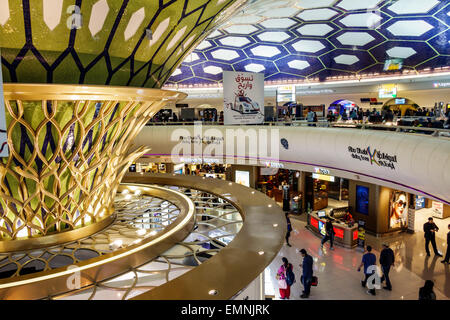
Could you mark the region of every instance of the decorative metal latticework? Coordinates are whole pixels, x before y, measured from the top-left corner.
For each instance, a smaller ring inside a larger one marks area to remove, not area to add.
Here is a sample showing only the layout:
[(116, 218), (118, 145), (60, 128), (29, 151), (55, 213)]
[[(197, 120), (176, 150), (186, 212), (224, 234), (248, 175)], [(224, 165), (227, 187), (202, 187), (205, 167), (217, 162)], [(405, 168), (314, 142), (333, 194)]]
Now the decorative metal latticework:
[(113, 252), (117, 250), (140, 242), (159, 233), (175, 221), (181, 211), (176, 205), (167, 200), (146, 195), (128, 194), (123, 193), (116, 196), (115, 201), (115, 210), (117, 214), (115, 221), (107, 228), (97, 233), (70, 243), (46, 248), (10, 253), (0, 254), (0, 279), (9, 278), (13, 280), (22, 275), (55, 269), (68, 266)]
[(130, 145), (141, 128), (159, 108), (161, 104), (153, 101), (117, 100), (98, 99), (98, 95), (91, 100), (22, 100), (5, 95), (8, 146), (10, 153), (9, 157), (1, 159), (0, 172), (0, 239), (11, 239), (46, 235), (56, 232), (70, 230), (100, 221), (112, 213), (111, 207), (118, 185), (128, 165), (146, 150), (142, 147), (130, 154)]
[[(225, 199), (204, 191), (174, 186), (164, 186), (182, 192), (191, 198), (196, 207), (196, 220), (194, 229), (188, 237), (157, 257), (136, 268), (131, 268), (125, 272), (106, 280), (97, 282), (91, 286), (72, 291), (60, 296), (50, 297), (54, 299), (124, 299), (129, 299), (144, 292), (152, 289), (178, 277), (191, 270), (216, 254), (230, 243), (239, 232), (243, 222), (242, 217), (236, 207)], [(134, 196), (128, 199), (129, 203), (125, 209), (140, 212), (145, 206), (140, 199)], [(158, 211), (165, 211), (163, 207)]]

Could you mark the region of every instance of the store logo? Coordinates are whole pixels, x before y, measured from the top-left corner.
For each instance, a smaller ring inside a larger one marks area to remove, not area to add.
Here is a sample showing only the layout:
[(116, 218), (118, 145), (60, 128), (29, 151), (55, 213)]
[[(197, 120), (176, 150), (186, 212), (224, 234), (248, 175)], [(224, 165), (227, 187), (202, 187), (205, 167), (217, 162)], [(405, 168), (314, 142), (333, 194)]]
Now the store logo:
[(374, 149), (372, 153), (370, 146), (366, 148), (362, 148), (349, 146), (348, 151), (353, 159), (356, 159), (362, 161), (368, 161), (371, 165), (375, 165), (383, 167), (387, 167), (395, 171), (395, 164), (397, 164), (397, 156), (388, 154), (389, 153), (382, 152), (376, 149)]

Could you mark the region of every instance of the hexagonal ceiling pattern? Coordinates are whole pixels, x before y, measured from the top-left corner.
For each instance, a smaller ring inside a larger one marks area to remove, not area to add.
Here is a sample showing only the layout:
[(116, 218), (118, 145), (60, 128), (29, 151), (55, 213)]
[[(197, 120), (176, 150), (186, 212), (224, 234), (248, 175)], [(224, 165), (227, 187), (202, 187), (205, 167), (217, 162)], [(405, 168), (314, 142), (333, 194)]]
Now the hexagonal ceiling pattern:
[[(217, 46), (216, 42), (204, 41), (198, 44), (206, 35), (242, 4), (245, 0), (0, 0), (0, 41), (2, 69), (5, 82), (40, 83), (57, 83), (113, 85), (160, 88), (170, 75), (186, 76), (186, 67), (176, 68), (193, 49), (204, 50)], [(208, 55), (198, 51), (187, 57), (193, 62), (211, 59), (233, 63), (244, 55), (227, 48), (234, 45), (238, 48), (256, 42), (242, 37), (236, 37), (218, 42), (223, 48)], [(225, 70), (228, 66), (206, 65), (199, 68), (206, 74), (215, 76)], [(250, 24), (249, 29), (239, 28), (250, 34), (255, 31)], [(223, 31), (217, 31), (211, 35), (217, 38), (222, 36)]]
[(403, 58), (404, 69), (419, 71), (423, 69), (450, 66), (450, 1), (445, 0), (254, 0), (222, 25), (193, 51), (198, 54), (199, 59), (195, 61), (184, 61), (179, 69), (169, 79), (167, 83), (174, 85), (214, 85), (221, 82), (221, 74), (204, 72), (204, 68), (214, 66), (224, 70), (263, 72), (266, 80), (280, 81), (285, 80), (303, 80), (309, 78), (323, 80), (330, 77), (374, 73), (390, 75), (394, 71), (383, 71), (385, 60), (393, 58)]

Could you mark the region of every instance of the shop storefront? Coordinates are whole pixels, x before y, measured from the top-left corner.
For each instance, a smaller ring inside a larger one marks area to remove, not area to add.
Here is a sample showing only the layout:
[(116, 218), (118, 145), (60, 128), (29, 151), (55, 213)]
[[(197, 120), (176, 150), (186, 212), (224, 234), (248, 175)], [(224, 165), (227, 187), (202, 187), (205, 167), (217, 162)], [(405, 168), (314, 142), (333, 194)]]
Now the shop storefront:
[(259, 173), (256, 186), (257, 190), (261, 191), (278, 202), (283, 204), (283, 209), (286, 211), (290, 211), (293, 213), (302, 213), (302, 199), (303, 195), (300, 191), (300, 184), (301, 172), (294, 170), (281, 169), (277, 168), (264, 167), (259, 169)]
[(328, 198), (330, 197), (339, 200), (348, 200), (348, 181), (346, 182), (342, 179), (330, 175), (330, 170), (319, 168), (315, 168), (313, 173), (306, 173), (305, 188), (306, 207), (308, 211), (317, 211), (328, 207)]

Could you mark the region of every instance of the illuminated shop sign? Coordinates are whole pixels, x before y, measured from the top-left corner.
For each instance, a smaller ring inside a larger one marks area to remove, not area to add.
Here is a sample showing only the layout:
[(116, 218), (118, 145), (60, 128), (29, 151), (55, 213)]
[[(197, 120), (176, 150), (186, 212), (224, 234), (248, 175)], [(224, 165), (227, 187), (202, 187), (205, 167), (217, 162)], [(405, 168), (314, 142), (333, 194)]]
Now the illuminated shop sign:
[(324, 169), (315, 167), (314, 170), (315, 173), (326, 175), (330, 175), (330, 171), (328, 169)]
[(313, 95), (326, 94), (330, 94), (335, 92), (335, 90), (329, 89), (321, 89), (319, 90), (307, 90), (297, 91), (297, 94), (302, 95)]
[(450, 87), (450, 82), (435, 82), (437, 83), (433, 83), (433, 87), (436, 88), (443, 88)]
[(284, 164), (283, 163), (275, 162), (266, 162), (268, 161), (264, 162), (264, 164), (266, 167), (273, 168), (284, 168)]
[(370, 146), (366, 148), (362, 148), (349, 146), (348, 151), (353, 159), (356, 159), (362, 161), (368, 161), (371, 165), (375, 165), (389, 168), (395, 171), (395, 167), (394, 163), (397, 164), (397, 156), (388, 154), (389, 153), (382, 152), (376, 149), (375, 148), (372, 152)]
[(293, 85), (284, 85), (286, 86), (281, 86), (277, 87), (277, 102), (294, 102), (296, 101), (295, 94), (295, 86)]
[(396, 98), (397, 96), (397, 88), (395, 84), (389, 84), (387, 85), (382, 85), (380, 89), (379, 90), (379, 98)]
[(327, 181), (333, 182), (335, 181), (335, 177), (333, 176), (325, 175), (314, 173), (313, 172), (312, 177), (315, 179)]

